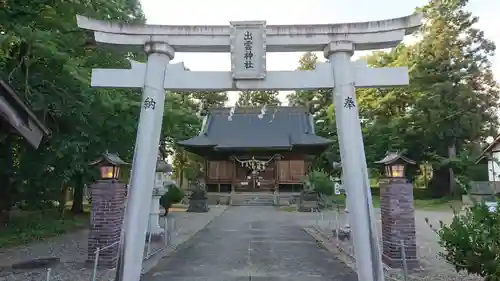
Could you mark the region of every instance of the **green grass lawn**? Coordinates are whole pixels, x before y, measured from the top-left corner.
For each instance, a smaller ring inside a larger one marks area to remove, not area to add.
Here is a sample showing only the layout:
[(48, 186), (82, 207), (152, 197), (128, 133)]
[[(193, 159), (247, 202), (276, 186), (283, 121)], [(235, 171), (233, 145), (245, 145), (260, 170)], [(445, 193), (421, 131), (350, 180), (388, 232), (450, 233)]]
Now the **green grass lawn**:
[(89, 216), (87, 212), (81, 215), (75, 215), (68, 212), (62, 218), (59, 214), (57, 210), (46, 210), (43, 214), (39, 211), (25, 211), (13, 212), (13, 213), (8, 224), (4, 226), (0, 226), (0, 248), (15, 246), (33, 242), (40, 241), (46, 238), (55, 236), (84, 228), (88, 226), (89, 222)]
[[(415, 199), (414, 202), (415, 209), (421, 210), (436, 211), (452, 211), (452, 208), (459, 209), (463, 206), (461, 200), (446, 198), (441, 198), (439, 199)], [(342, 210), (344, 207), (344, 200), (343, 194), (339, 196), (332, 196), (331, 201), (336, 202), (335, 206), (339, 206)], [(380, 208), (380, 196), (372, 196), (373, 204), (375, 208)], [(286, 207), (279, 208), (283, 211), (290, 212), (296, 211), (295, 207), (284, 206)]]
[(281, 206), (280, 209), (281, 211), (290, 212), (294, 212), (296, 211), (296, 207), (294, 206)]
[[(414, 202), (415, 209), (423, 210), (450, 211), (454, 208), (460, 209), (462, 206), (461, 200), (452, 199), (446, 198), (441, 198), (437, 199), (415, 199)], [(380, 208), (380, 196), (372, 196), (374, 208)]]

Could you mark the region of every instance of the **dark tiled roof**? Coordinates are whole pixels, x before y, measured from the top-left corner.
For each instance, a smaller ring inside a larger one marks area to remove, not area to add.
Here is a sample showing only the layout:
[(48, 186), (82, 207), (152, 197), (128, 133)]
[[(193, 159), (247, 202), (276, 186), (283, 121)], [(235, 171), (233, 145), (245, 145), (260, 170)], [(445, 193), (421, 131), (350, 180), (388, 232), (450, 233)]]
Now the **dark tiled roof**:
[(326, 148), (331, 142), (331, 140), (314, 135), (314, 129), (310, 115), (306, 109), (301, 107), (269, 107), (261, 120), (258, 116), (261, 112), (261, 108), (237, 108), (229, 121), (230, 108), (219, 108), (210, 110), (205, 127), (200, 135), (185, 141), (180, 142), (179, 144), (186, 147), (213, 147), (214, 150), (251, 149), (262, 149), (266, 148), (277, 149), (290, 149), (295, 146), (323, 146)]

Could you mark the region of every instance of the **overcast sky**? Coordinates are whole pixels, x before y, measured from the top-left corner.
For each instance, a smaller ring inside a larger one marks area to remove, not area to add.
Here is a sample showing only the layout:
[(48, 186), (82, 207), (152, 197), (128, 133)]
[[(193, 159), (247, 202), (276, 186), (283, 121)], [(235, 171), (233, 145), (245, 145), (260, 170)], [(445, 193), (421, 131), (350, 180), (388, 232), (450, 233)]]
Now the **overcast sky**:
[[(162, 0), (142, 0), (142, 6), (147, 18), (148, 24), (183, 25), (228, 25), (230, 21), (257, 20), (266, 20), (268, 24), (320, 24), (378, 20), (404, 16), (411, 14), (415, 7), (425, 4), (427, 0), (348, 0), (312, 0), (302, 1), (280, 0), (253, 0), (246, 1), (224, 0), (176, 0), (172, 1)], [(484, 30), (487, 36), (500, 48), (500, 22), (498, 15), (500, 0), (470, 0), (469, 8), (472, 13), (480, 17), (479, 27)], [(207, 70), (230, 71), (230, 61), (229, 54), (177, 53), (173, 63), (183, 61), (190, 70)], [(296, 69), (301, 53), (267, 53), (267, 70), (291, 70)], [(500, 58), (498, 54), (493, 60), (494, 69), (498, 81), (500, 76)], [(229, 93), (230, 104), (234, 104), (237, 98), (237, 93)], [(281, 93), (280, 97), (283, 101), (286, 93)], [(320, 53), (319, 58), (324, 59)]]

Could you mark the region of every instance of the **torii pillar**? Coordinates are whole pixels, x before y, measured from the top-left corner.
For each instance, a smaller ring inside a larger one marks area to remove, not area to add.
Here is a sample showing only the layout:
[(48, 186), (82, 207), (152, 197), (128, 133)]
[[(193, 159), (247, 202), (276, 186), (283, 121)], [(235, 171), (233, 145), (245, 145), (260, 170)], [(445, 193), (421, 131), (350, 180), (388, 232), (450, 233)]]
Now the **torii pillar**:
[[(142, 215), (149, 212), (155, 177), (154, 173), (155, 169), (161, 132), (161, 125), (164, 111), (165, 93), (164, 86), (167, 67), (175, 52), (169, 45), (163, 42), (147, 42), (143, 48), (148, 55), (147, 66), (144, 78), (144, 85), (142, 99), (142, 105), (139, 120), (132, 167), (131, 184), (126, 209), (126, 214), (124, 223), (125, 233), (122, 243), (120, 267), (117, 273), (118, 280), (134, 280), (141, 275), (145, 243), (146, 230), (148, 226), (148, 219)], [(131, 278), (126, 276), (134, 276)]]
[(351, 205), (349, 217), (354, 218), (350, 221), (352, 229), (352, 235), (355, 246), (355, 254), (359, 280), (378, 280), (382, 281), (384, 277), (376, 225), (374, 221), (374, 213), (371, 195), (369, 191), (369, 182), (358, 108), (356, 100), (356, 91), (353, 64), (350, 59), (354, 52), (354, 43), (347, 41), (336, 41), (328, 44), (324, 50), (324, 54), (331, 64), (335, 86), (333, 90), (333, 98), (335, 107), (337, 131), (339, 139), (343, 178), (346, 188), (347, 200)]

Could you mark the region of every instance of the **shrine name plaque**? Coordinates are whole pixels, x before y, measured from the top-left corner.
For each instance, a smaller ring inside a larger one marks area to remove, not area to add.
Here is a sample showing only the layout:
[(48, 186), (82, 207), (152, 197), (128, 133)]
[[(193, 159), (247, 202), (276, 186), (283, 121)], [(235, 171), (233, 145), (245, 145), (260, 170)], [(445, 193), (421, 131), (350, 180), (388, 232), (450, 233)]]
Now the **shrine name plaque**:
[(243, 21), (241, 22), (231, 22), (230, 40), (231, 62), (232, 79), (244, 79), (253, 80), (264, 79), (266, 76), (266, 21)]

